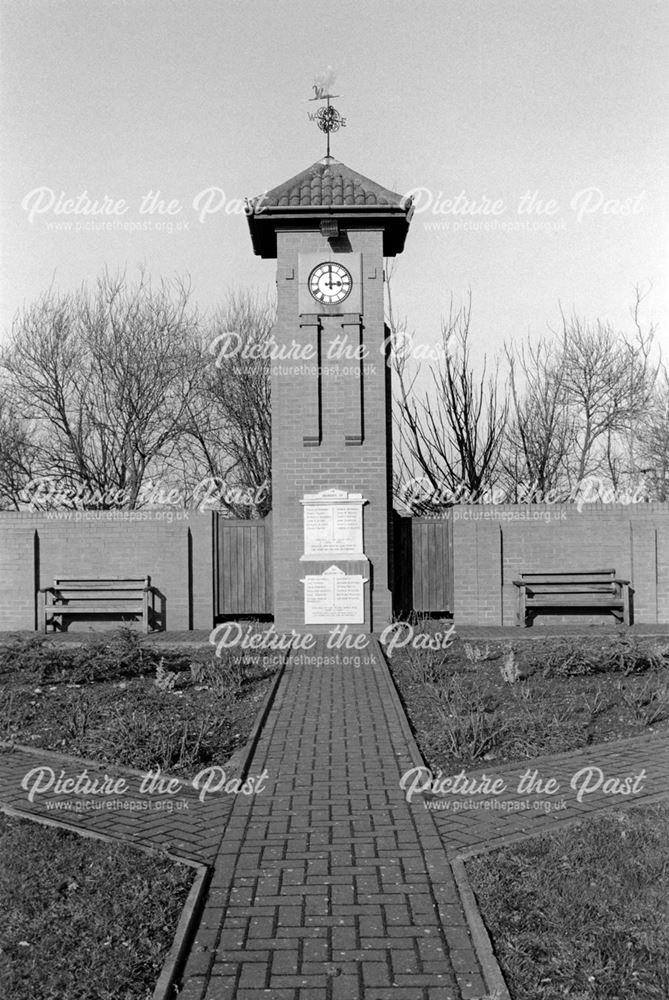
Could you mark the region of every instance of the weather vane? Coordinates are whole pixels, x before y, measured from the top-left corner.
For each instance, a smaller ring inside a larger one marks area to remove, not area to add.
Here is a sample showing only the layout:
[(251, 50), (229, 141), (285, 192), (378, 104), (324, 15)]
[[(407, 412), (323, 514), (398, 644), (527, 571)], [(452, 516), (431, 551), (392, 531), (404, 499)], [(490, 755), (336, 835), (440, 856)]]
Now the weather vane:
[(346, 127), (346, 120), (335, 107), (330, 104), (331, 100), (340, 96), (330, 92), (334, 82), (335, 74), (330, 66), (326, 71), (318, 75), (314, 80), (312, 87), (315, 95), (309, 101), (323, 101), (327, 103), (315, 113), (309, 113), (309, 120), (315, 120), (320, 130), (326, 134), (326, 156), (330, 157), (330, 133), (338, 130), (342, 127)]

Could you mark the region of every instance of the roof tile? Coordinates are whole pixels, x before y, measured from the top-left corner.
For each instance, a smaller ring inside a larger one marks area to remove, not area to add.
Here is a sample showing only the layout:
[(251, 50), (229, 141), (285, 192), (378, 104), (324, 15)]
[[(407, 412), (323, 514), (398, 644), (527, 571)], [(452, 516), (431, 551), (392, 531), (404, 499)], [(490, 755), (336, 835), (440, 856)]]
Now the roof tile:
[(404, 198), (372, 181), (331, 157), (326, 157), (313, 164), (304, 171), (251, 202), (251, 208), (256, 201), (265, 207), (317, 207), (335, 205), (342, 206), (365, 205), (376, 206), (402, 205)]

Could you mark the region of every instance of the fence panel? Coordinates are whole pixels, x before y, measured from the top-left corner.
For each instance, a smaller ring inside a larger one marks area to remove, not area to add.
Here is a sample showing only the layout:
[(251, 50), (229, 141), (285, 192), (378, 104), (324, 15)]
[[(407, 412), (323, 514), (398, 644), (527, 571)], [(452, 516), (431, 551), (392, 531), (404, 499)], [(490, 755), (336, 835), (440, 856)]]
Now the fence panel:
[(216, 536), (217, 590), (216, 612), (218, 617), (239, 614), (272, 614), (271, 550), (271, 526), (269, 518), (262, 520), (245, 520), (229, 519), (219, 516)]
[(412, 543), (413, 611), (429, 613), (453, 612), (453, 569), (452, 520), (446, 519), (412, 518)]
[(394, 524), (395, 577), (393, 588), (395, 609), (405, 613), (411, 610), (424, 613), (453, 613), (453, 543), (452, 520), (445, 518), (441, 519), (396, 517)]

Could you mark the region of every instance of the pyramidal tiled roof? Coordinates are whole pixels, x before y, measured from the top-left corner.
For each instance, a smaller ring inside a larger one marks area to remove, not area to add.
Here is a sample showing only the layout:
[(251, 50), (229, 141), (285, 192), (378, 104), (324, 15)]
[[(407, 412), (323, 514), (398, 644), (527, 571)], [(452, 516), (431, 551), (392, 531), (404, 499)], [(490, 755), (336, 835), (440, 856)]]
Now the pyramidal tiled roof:
[(407, 207), (408, 199), (385, 188), (348, 167), (332, 157), (326, 157), (314, 163), (305, 170), (275, 188), (252, 200), (250, 204), (252, 209), (291, 207), (352, 207), (356, 206)]

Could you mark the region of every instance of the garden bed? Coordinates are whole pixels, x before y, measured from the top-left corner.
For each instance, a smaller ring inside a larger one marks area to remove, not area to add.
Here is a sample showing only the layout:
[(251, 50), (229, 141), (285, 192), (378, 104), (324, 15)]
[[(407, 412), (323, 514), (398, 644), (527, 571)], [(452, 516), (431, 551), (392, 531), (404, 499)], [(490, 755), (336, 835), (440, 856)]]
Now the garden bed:
[[(643, 734), (669, 732), (669, 640), (646, 638), (619, 635), (582, 638), (547, 637), (475, 644), (456, 639), (448, 649), (416, 649), (409, 645), (394, 651), (389, 664), (422, 753), (431, 769), (447, 772), (495, 761), (501, 763), (537, 757), (545, 754), (577, 750), (586, 746)], [(420, 622), (421, 631), (444, 630), (443, 624)]]
[(13, 639), (0, 646), (0, 739), (144, 770), (160, 767), (163, 771), (190, 777), (210, 763), (222, 764), (246, 743), (277, 663), (259, 656), (248, 659), (229, 649), (221, 659), (212, 650), (159, 650), (141, 642), (139, 634), (127, 629), (101, 636), (78, 647), (59, 645), (39, 639)]

